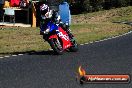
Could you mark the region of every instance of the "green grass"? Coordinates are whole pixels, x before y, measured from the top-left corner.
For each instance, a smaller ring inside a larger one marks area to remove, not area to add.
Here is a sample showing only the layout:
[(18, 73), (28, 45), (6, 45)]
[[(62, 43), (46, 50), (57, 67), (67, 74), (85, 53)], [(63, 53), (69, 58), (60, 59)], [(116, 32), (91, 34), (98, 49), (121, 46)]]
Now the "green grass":
[[(132, 11), (132, 7), (124, 7), (122, 8), (115, 9), (109, 10), (101, 11), (93, 13), (81, 14), (72, 16), (72, 23), (71, 28), (72, 32), (75, 36), (79, 44), (88, 42), (102, 39), (114, 36), (125, 33), (131, 30), (132, 30), (131, 26), (123, 24), (112, 23), (115, 21), (132, 21), (132, 15), (131, 17)], [(43, 40), (41, 35), (39, 35), (39, 28), (20, 28), (14, 27), (12, 28), (6, 27), (2, 29), (0, 27), (0, 55), (7, 54), (11, 54), (17, 52), (22, 52), (35, 51), (39, 51), (48, 50), (50, 47), (48, 43)]]
[(11, 28), (5, 28), (4, 30), (0, 30), (1, 35), (0, 36), (0, 53), (2, 54), (6, 53), (4, 54), (7, 54), (15, 52), (19, 52), (34, 51), (41, 50), (45, 50), (49, 48), (49, 46), (46, 41), (45, 43), (42, 38), (43, 37), (39, 35), (39, 29), (37, 28), (38, 29), (34, 28), (21, 28), (13, 30), (8, 30)]
[(78, 15), (74, 15), (72, 19), (73, 24), (80, 23), (84, 23), (99, 22), (106, 22), (121, 21), (132, 21), (132, 14), (131, 16), (132, 12), (132, 6), (130, 6), (126, 7), (118, 8), (114, 9), (101, 11), (92, 13), (87, 13)]
[(93, 41), (102, 39), (114, 36), (125, 33), (131, 30), (131, 27), (123, 24), (119, 24), (109, 23), (104, 22), (100, 23), (90, 24), (86, 24), (72, 25), (71, 29), (72, 28), (74, 29), (73, 32), (74, 33), (76, 37), (78, 42), (81, 43), (83, 43)]

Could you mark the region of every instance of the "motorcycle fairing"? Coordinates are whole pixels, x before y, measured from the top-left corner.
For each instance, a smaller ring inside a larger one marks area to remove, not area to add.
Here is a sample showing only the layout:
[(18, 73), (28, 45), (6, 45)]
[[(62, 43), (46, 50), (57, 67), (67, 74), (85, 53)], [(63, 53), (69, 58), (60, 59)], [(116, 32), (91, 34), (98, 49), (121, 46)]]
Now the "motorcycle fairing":
[(66, 49), (72, 46), (72, 45), (69, 38), (68, 34), (60, 27), (58, 27), (57, 33), (58, 37), (60, 37), (63, 43), (63, 49)]
[(72, 45), (69, 38), (68, 34), (60, 27), (50, 22), (48, 24), (49, 29), (50, 27), (50, 32), (56, 31), (56, 34), (52, 34), (49, 38), (49, 39), (58, 38), (58, 37), (61, 38), (63, 46), (63, 49), (66, 49), (72, 46)]

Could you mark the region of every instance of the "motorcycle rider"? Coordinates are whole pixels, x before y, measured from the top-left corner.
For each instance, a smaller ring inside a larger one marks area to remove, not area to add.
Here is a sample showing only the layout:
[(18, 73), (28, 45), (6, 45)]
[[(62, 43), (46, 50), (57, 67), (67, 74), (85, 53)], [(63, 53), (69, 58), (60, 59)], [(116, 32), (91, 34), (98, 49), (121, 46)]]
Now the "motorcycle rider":
[[(51, 21), (51, 25), (53, 22), (53, 26), (54, 24), (58, 25), (53, 27), (56, 28), (54, 29), (59, 28), (57, 26), (62, 27), (62, 29), (66, 32), (68, 33), (66, 34), (67, 35), (63, 35), (63, 34), (61, 35), (65, 37), (63, 38), (67, 38), (67, 39), (69, 43), (68, 45), (67, 43), (65, 47), (64, 45), (65, 49), (67, 47), (69, 47), (70, 52), (71, 51), (75, 51), (73, 52), (77, 51), (77, 44), (75, 40), (73, 35), (71, 34), (69, 30), (69, 26), (64, 26), (62, 21), (61, 23), (61, 17), (58, 13), (59, 9), (57, 12), (56, 9), (50, 7), (46, 4), (42, 4), (41, 6), (40, 4), (40, 13), (41, 17), (40, 26), (40, 34), (43, 35), (43, 40), (44, 38), (46, 42), (47, 41), (55, 52), (59, 54), (60, 54), (62, 53), (64, 49), (63, 48), (63, 45), (62, 45), (64, 42), (59, 41), (59, 38), (56, 39), (57, 45), (53, 40), (55, 39), (49, 39), (49, 38), (52, 34), (53, 33), (54, 33), (54, 31), (52, 32), (48, 32), (51, 30), (48, 28), (47, 29), (47, 25), (48, 27)], [(62, 32), (57, 31), (58, 32), (60, 32), (58, 33), (57, 33), (61, 39), (60, 35), (58, 34), (61, 33)], [(69, 36), (68, 38), (67, 34), (69, 35)], [(56, 32), (55, 30), (55, 34)], [(67, 15), (66, 16), (67, 18)]]
[(40, 25), (40, 34), (44, 35), (43, 34), (45, 33), (43, 33), (46, 27), (48, 22), (51, 21), (55, 24), (59, 24), (60, 20), (60, 16), (58, 15), (57, 11), (51, 10), (47, 4), (42, 4), (40, 7), (41, 20)]
[(45, 31), (43, 31), (47, 28), (47, 24), (50, 20), (51, 21), (55, 24), (61, 26), (68, 34), (68, 35), (72, 37), (69, 29), (69, 25), (63, 24), (63, 22), (61, 22), (61, 19), (59, 13), (58, 15), (58, 11), (52, 10), (50, 8), (47, 4), (44, 4), (40, 5), (40, 12), (41, 16), (40, 27), (40, 35), (43, 35), (43, 37), (46, 41), (48, 37)]

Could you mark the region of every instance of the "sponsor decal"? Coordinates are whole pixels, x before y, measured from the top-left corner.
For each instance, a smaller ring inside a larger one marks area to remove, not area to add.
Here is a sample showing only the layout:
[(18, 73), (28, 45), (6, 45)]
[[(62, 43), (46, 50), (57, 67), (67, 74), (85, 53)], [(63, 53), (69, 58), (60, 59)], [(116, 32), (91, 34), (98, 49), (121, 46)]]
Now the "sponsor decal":
[(60, 37), (67, 41), (69, 41), (69, 37), (68, 36), (63, 34), (62, 32), (59, 32), (58, 35)]

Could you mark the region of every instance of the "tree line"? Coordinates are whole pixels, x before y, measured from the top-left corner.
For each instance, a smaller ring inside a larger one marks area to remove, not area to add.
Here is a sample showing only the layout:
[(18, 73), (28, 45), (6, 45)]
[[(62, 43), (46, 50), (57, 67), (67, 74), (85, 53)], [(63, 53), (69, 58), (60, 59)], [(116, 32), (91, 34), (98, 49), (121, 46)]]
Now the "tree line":
[(76, 14), (84, 12), (93, 12), (103, 10), (103, 9), (108, 10), (114, 8), (124, 7), (132, 5), (132, 0), (74, 0), (74, 2), (71, 2), (71, 0), (68, 0), (69, 4), (70, 2), (70, 7), (73, 14)]

